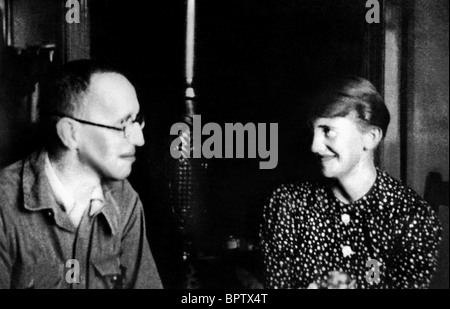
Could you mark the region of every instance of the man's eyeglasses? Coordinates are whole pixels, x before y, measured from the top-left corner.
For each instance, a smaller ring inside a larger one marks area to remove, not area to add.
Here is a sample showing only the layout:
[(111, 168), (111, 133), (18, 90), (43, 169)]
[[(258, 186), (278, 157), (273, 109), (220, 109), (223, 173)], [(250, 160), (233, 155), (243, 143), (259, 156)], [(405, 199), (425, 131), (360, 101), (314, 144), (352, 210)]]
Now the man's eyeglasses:
[(62, 114), (55, 114), (55, 116), (60, 117), (65, 117), (76, 121), (83, 124), (99, 127), (117, 131), (122, 131), (126, 140), (130, 137), (135, 124), (137, 123), (141, 129), (143, 129), (145, 125), (145, 121), (144, 116), (142, 113), (138, 113), (135, 118), (135, 119), (130, 121), (123, 127), (117, 127), (105, 125), (88, 121), (76, 118), (68, 115)]

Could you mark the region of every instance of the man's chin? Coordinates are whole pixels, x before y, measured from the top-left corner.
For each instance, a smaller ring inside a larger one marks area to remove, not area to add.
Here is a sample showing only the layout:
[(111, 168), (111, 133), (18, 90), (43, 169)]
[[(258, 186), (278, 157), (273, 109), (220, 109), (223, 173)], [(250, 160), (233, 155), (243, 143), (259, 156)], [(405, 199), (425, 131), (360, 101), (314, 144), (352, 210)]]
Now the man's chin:
[(109, 181), (107, 182), (114, 181), (121, 181), (127, 178), (128, 178), (131, 173), (131, 169), (129, 169), (129, 170), (118, 173), (114, 173), (107, 174), (103, 177), (105, 181)]

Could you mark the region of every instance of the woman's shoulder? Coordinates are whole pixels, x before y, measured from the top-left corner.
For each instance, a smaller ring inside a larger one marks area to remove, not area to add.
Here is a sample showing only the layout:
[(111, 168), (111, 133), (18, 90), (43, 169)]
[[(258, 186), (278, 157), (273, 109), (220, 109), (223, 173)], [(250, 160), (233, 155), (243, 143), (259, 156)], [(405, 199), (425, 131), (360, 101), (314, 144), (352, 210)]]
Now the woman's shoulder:
[(298, 181), (300, 182), (286, 183), (281, 185), (274, 190), (273, 191), (271, 196), (271, 200), (278, 199), (284, 200), (295, 199), (295, 200), (302, 199), (309, 196), (316, 196), (321, 195), (325, 193), (325, 187), (319, 183), (307, 181)]
[(392, 193), (394, 193), (398, 196), (404, 197), (408, 196), (415, 197), (419, 197), (419, 195), (411, 188), (400, 180), (397, 179), (388, 174), (385, 170), (378, 169), (379, 179), (380, 188), (384, 190), (384, 191), (388, 191)]
[(394, 198), (397, 203), (394, 203), (398, 206), (403, 206), (405, 211), (410, 211), (416, 208), (421, 209), (430, 207), (428, 203), (413, 189), (404, 183), (400, 180), (394, 178), (384, 171), (379, 169), (380, 183), (380, 189)]
[(322, 190), (320, 185), (312, 182), (294, 182), (292, 183), (286, 183), (279, 186), (273, 191), (264, 208), (264, 216), (267, 218), (276, 218), (276, 221), (281, 220), (287, 221), (293, 219), (306, 211), (316, 203), (312, 202), (319, 196), (324, 195), (320, 191)]

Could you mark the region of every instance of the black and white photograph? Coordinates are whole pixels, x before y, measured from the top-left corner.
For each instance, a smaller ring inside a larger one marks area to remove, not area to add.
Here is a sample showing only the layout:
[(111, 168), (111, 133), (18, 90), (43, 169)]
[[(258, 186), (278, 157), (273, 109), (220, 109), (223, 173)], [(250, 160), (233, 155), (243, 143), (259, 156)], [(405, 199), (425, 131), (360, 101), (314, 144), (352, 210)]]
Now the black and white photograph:
[(180, 304), (274, 303), (270, 290), (327, 289), (449, 289), (449, 0), (209, 0), (120, 1), (116, 0), (0, 0), (0, 289), (159, 289), (178, 291), (171, 301)]

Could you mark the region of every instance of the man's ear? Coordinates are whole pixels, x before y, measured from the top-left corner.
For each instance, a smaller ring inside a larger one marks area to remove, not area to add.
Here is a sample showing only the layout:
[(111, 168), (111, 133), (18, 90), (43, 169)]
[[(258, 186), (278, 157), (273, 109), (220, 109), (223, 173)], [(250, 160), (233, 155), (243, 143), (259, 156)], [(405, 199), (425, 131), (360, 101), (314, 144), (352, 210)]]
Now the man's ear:
[(383, 133), (380, 127), (372, 126), (365, 135), (364, 140), (364, 149), (369, 150), (373, 150), (377, 147), (381, 140), (383, 136)]
[(73, 150), (78, 148), (78, 131), (77, 133), (78, 128), (74, 122), (69, 119), (65, 118), (62, 118), (57, 122), (56, 127), (57, 133), (61, 141), (68, 149)]

